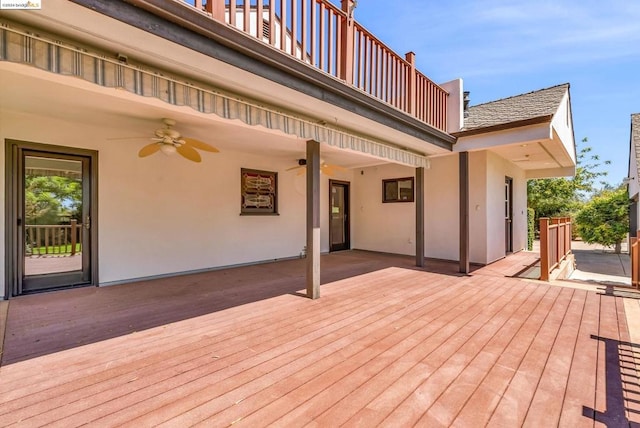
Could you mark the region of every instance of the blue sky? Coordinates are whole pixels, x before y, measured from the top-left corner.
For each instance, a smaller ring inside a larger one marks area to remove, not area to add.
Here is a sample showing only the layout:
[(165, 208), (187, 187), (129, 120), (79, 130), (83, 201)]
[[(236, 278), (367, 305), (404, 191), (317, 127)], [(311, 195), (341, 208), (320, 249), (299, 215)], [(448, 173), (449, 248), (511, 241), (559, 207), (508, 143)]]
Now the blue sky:
[(610, 172), (607, 181), (616, 186), (627, 175), (629, 147), (630, 114), (640, 112), (640, 0), (580, 1), (575, 0), (535, 1), (487, 0), (417, 1), (401, 0), (360, 0), (354, 16), (359, 22), (398, 53), (416, 52), (418, 69), (438, 83), (461, 77), (473, 105), (567, 82), (571, 84), (571, 95), (576, 143), (587, 137), (594, 152), (613, 164), (602, 167)]

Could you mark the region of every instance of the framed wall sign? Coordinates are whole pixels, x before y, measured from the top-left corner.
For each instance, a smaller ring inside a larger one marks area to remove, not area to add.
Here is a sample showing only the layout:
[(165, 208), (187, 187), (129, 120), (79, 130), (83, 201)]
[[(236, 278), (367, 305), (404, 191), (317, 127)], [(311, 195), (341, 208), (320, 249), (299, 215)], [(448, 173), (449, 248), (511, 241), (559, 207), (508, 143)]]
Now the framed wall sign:
[(277, 172), (264, 171), (241, 168), (241, 215), (277, 215)]

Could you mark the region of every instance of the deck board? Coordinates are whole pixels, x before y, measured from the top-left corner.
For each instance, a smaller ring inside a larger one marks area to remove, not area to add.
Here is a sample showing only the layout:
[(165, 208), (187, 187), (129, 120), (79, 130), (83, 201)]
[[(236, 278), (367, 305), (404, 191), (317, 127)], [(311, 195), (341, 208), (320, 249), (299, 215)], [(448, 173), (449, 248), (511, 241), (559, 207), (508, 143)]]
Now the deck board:
[(436, 272), (413, 268), (411, 258), (363, 252), (349, 252), (323, 257), (322, 299), (314, 301), (301, 297), (305, 261), (291, 261), (98, 289), (81, 289), (11, 299), (7, 319), (6, 353), (0, 371), (0, 425), (49, 426), (231, 426), (409, 426), (599, 426), (637, 422), (640, 390), (636, 366), (640, 350), (631, 340), (624, 298), (571, 288), (561, 288), (511, 277), (531, 261), (531, 254), (517, 254), (461, 277), (447, 263), (431, 264)]

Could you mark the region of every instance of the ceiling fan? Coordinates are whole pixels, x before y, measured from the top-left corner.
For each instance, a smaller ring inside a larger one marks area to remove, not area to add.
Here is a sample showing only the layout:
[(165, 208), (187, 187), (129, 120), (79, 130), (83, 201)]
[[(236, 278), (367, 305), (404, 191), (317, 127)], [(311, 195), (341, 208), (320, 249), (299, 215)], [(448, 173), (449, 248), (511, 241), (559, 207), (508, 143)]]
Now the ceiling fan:
[(172, 155), (176, 152), (187, 159), (196, 162), (201, 162), (201, 157), (196, 149), (215, 153), (220, 151), (217, 148), (196, 139), (181, 136), (179, 132), (172, 128), (176, 124), (175, 120), (166, 118), (162, 119), (164, 127), (155, 130), (155, 137), (151, 138), (154, 142), (143, 147), (138, 154), (139, 157), (145, 157), (160, 151), (168, 155)]
[[(321, 160), (320, 165), (320, 172), (328, 176), (331, 176), (335, 175), (336, 171), (342, 171), (346, 169), (340, 166), (328, 164)], [(299, 169), (298, 175), (301, 175), (306, 172), (306, 167), (307, 163), (306, 159), (298, 159), (297, 161), (298, 165), (287, 169), (289, 171)]]

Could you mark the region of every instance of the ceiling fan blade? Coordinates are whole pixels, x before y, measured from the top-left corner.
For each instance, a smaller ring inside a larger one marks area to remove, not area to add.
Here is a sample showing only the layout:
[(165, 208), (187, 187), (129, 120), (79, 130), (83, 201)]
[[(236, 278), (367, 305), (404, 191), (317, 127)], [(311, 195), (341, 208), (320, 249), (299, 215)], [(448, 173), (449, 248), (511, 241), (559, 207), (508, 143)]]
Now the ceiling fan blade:
[(304, 165), (301, 165), (292, 167), (286, 169), (286, 171), (290, 171), (302, 168), (303, 168), (307, 167)]
[(176, 147), (178, 153), (187, 159), (192, 161), (195, 162), (201, 162), (201, 157), (199, 153), (193, 148), (187, 145), (181, 145)]
[(160, 150), (161, 146), (160, 144), (156, 143), (152, 143), (145, 146), (139, 151), (138, 156), (141, 157), (145, 157), (155, 153)]
[(186, 137), (182, 137), (182, 140), (188, 145), (196, 149), (197, 149), (209, 152), (218, 153), (219, 151), (218, 149), (208, 144), (203, 142), (196, 139)]
[(306, 173), (306, 167), (299, 167), (301, 168), (296, 175), (299, 176), (300, 176)]
[(321, 172), (325, 175), (329, 176), (333, 176), (335, 173), (333, 166), (327, 165), (322, 165), (321, 168)]

